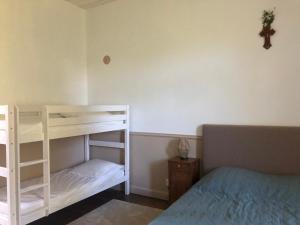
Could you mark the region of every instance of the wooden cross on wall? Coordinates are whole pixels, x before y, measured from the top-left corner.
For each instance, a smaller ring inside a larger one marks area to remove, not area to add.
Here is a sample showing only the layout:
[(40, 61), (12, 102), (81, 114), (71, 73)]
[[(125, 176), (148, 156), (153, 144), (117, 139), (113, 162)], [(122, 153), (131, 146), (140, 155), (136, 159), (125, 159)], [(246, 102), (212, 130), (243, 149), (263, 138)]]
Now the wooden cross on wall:
[(271, 40), (271, 38), (276, 32), (271, 26), (275, 19), (275, 12), (274, 14), (275, 9), (273, 10), (264, 10), (263, 13), (262, 19), (263, 27), (262, 31), (258, 34), (262, 37), (264, 37), (264, 43), (263, 47), (266, 49), (268, 49), (272, 47)]
[(266, 25), (268, 26), (264, 26), (262, 31), (260, 32), (260, 36), (265, 38), (263, 47), (266, 49), (268, 49), (272, 47), (271, 41), (271, 37), (277, 32), (272, 28), (271, 29), (271, 25)]

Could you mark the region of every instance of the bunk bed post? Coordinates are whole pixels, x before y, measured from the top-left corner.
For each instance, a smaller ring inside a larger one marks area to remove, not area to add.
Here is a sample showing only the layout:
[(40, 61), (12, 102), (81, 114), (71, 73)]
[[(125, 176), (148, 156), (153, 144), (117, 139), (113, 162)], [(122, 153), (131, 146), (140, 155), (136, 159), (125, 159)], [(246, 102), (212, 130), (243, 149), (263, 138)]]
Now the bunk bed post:
[(48, 108), (49, 107), (45, 106), (42, 109), (42, 120), (44, 137), (43, 142), (43, 160), (45, 160), (43, 164), (43, 184), (45, 185), (43, 189), (44, 195), (44, 205), (46, 209), (46, 215), (49, 215), (50, 207), (50, 186), (51, 188), (50, 181), (50, 155), (49, 151), (50, 145), (48, 130), (49, 120), (49, 115)]
[(16, 205), (18, 213), (17, 217), (19, 225), (20, 224), (22, 223), (21, 218), (21, 189), (20, 191), (21, 185), (21, 174), (19, 165), (20, 163), (20, 137), (19, 132), (20, 114), (19, 108), (16, 106), (14, 106), (14, 123), (15, 129), (14, 133), (15, 137), (15, 159), (16, 181)]
[(129, 143), (130, 139), (130, 129), (129, 123), (130, 125), (129, 114), (129, 106), (127, 106), (126, 109), (126, 128), (124, 133), (125, 137), (124, 139), (125, 145), (125, 174), (126, 178), (125, 185), (125, 195), (129, 195), (130, 193), (130, 147)]
[(18, 197), (19, 193), (18, 190), (19, 188), (16, 182), (18, 178), (17, 174), (16, 159), (16, 148), (18, 144), (17, 142), (16, 133), (17, 126), (15, 123), (15, 110), (14, 106), (8, 105), (5, 117), (7, 123), (6, 125), (7, 129), (6, 150), (6, 166), (9, 171), (7, 179), (7, 200), (8, 204), (9, 216), (8, 220), (10, 225), (19, 225), (19, 204)]
[(89, 161), (90, 159), (90, 148), (89, 139), (89, 135), (85, 135), (84, 138), (84, 159), (85, 161)]

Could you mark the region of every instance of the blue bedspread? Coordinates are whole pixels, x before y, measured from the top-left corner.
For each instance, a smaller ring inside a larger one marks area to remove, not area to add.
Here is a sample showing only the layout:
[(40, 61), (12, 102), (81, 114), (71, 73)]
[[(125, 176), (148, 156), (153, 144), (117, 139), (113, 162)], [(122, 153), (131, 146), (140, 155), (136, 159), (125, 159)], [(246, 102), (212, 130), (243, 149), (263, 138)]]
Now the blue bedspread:
[(288, 177), (267, 175), (247, 170), (235, 168), (221, 168), (213, 171), (196, 184), (191, 189), (169, 208), (150, 224), (153, 225), (300, 225), (300, 177), (292, 176)]

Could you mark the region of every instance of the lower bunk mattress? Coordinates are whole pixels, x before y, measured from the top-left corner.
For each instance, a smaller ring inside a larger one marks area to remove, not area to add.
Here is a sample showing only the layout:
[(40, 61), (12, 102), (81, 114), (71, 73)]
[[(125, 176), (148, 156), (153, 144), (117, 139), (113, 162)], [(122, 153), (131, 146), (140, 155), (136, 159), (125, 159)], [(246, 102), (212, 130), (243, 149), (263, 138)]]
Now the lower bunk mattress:
[[(50, 206), (50, 213), (97, 193), (97, 190), (104, 190), (125, 181), (124, 165), (122, 165), (98, 159), (93, 159), (75, 167), (51, 174), (51, 180), (50, 185), (51, 189)], [(44, 206), (43, 193), (43, 188), (22, 194), (21, 203), (21, 211), (22, 215), (29, 213)], [(23, 188), (42, 183), (42, 177), (22, 182), (21, 187)], [(0, 205), (6, 206), (7, 204), (6, 188), (0, 188)], [(0, 211), (0, 216), (7, 216), (4, 211)]]

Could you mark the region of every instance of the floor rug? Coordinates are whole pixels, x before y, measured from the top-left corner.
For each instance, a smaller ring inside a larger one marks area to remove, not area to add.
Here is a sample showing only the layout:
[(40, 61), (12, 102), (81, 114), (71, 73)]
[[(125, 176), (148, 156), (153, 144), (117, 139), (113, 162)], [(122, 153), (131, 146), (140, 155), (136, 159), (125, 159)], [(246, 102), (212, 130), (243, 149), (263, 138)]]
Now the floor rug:
[(159, 215), (163, 210), (158, 209), (126, 202), (118, 200), (111, 200), (111, 201), (103, 205), (89, 213), (83, 216), (68, 225), (146, 225)]

